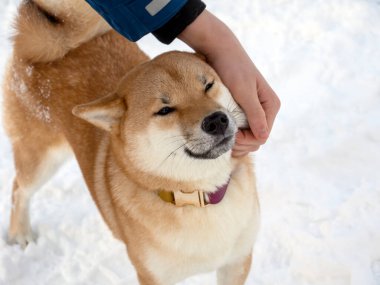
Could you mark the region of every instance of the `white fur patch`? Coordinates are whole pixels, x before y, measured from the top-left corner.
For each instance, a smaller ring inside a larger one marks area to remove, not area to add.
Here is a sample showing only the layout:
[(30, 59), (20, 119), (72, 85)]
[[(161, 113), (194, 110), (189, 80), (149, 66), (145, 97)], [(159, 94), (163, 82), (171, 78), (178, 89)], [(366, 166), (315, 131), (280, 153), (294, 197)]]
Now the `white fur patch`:
[(140, 170), (160, 176), (180, 181), (204, 181), (203, 189), (213, 191), (216, 185), (221, 185), (227, 181), (232, 168), (231, 157), (230, 150), (216, 159), (196, 159), (189, 156), (185, 153), (184, 149), (187, 142), (179, 128), (168, 130), (162, 130), (155, 122), (151, 122), (145, 132), (138, 135), (132, 143), (133, 155), (135, 164)]
[[(246, 168), (241, 168), (235, 172), (222, 203), (204, 208), (185, 207), (177, 211), (172, 220), (182, 222), (170, 231), (155, 232), (166, 251), (164, 256), (161, 250), (156, 251), (154, 247), (148, 248), (145, 252), (148, 267), (162, 284), (174, 284), (192, 275), (215, 270), (225, 265), (230, 264), (246, 256), (251, 252), (259, 224), (258, 206), (255, 192), (249, 180), (246, 179)], [(176, 268), (176, 270), (167, 275), (167, 269)]]
[(66, 142), (60, 146), (49, 149), (44, 159), (38, 168), (38, 175), (35, 177), (38, 177), (33, 186), (34, 187), (39, 188), (52, 177), (59, 168), (72, 154), (72, 150)]

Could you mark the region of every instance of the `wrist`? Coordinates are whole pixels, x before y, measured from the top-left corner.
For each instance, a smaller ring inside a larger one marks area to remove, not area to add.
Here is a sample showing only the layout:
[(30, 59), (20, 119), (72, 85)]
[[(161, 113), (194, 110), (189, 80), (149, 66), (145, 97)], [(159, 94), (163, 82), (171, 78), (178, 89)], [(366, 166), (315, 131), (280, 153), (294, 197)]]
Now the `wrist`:
[(219, 55), (224, 55), (229, 52), (242, 49), (241, 45), (230, 29), (221, 21), (205, 9), (192, 24), (191, 24), (177, 37), (196, 51), (206, 56), (208, 60), (211, 60)]

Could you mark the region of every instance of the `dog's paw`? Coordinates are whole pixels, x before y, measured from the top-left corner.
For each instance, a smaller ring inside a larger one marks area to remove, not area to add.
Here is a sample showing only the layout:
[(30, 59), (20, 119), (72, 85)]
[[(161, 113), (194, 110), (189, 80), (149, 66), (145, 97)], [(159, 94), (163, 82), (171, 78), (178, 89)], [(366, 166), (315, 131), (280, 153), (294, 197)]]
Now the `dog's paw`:
[(37, 238), (37, 235), (31, 231), (30, 231), (26, 233), (9, 233), (8, 236), (8, 243), (12, 245), (16, 244), (20, 245), (23, 249), (30, 243), (35, 242)]

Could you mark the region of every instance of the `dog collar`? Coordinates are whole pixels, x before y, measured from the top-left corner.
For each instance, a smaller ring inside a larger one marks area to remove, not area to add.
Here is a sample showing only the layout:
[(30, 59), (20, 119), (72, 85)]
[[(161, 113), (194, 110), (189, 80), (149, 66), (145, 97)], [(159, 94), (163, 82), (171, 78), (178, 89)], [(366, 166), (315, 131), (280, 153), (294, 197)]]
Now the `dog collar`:
[(171, 192), (160, 190), (157, 195), (164, 201), (175, 205), (178, 207), (189, 205), (197, 207), (206, 207), (207, 205), (220, 203), (223, 199), (226, 193), (229, 183), (229, 179), (228, 182), (222, 186), (218, 187), (216, 191), (212, 193), (208, 193), (200, 190), (196, 190), (192, 192), (185, 192), (181, 191)]

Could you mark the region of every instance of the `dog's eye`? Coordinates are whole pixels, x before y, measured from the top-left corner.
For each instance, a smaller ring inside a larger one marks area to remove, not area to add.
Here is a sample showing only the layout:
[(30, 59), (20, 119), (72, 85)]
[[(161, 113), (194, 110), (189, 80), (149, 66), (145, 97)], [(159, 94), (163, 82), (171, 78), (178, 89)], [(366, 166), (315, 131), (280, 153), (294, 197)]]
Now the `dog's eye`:
[(211, 82), (206, 84), (205, 87), (205, 92), (207, 92), (213, 87), (214, 83), (214, 81)]
[(175, 111), (175, 109), (171, 107), (166, 107), (168, 106), (164, 107), (157, 112), (156, 111), (155, 115), (162, 116), (168, 115), (170, 113), (174, 111)]

